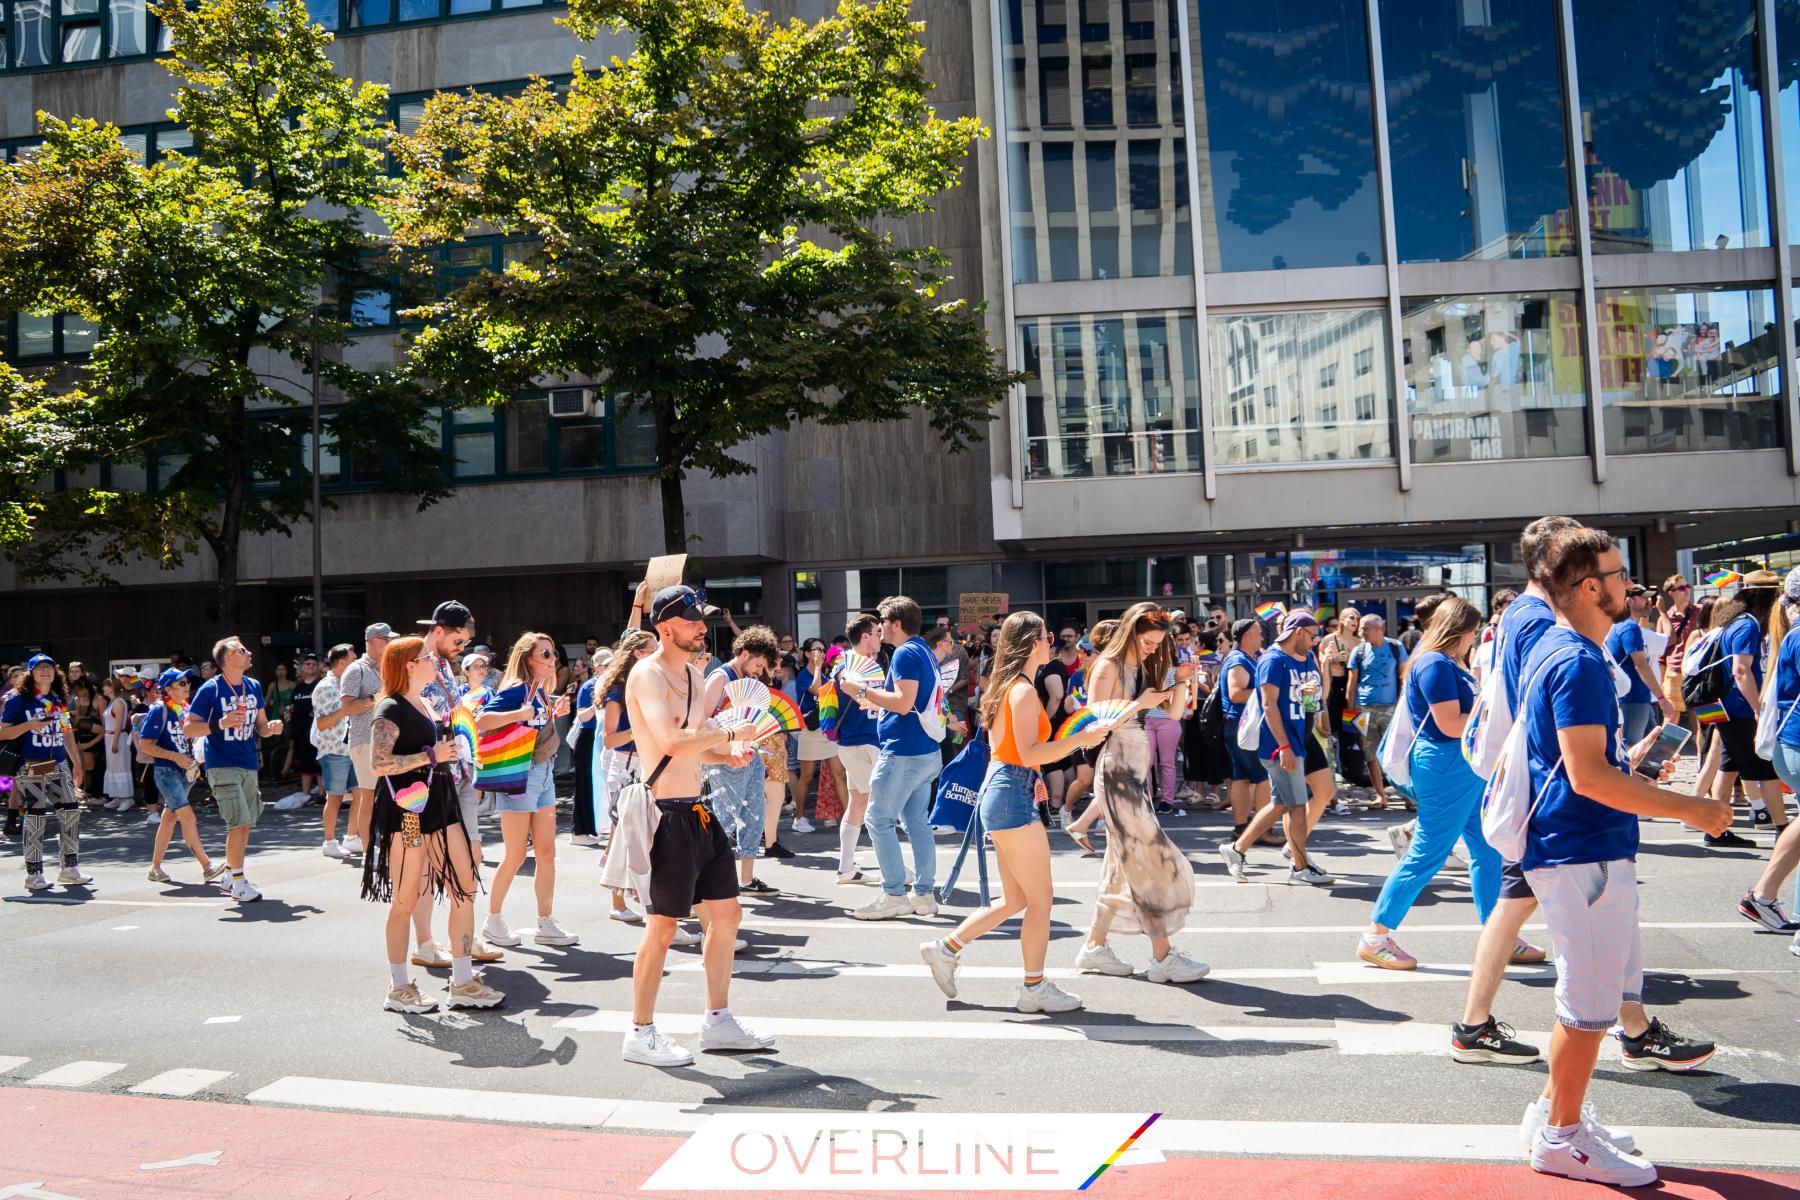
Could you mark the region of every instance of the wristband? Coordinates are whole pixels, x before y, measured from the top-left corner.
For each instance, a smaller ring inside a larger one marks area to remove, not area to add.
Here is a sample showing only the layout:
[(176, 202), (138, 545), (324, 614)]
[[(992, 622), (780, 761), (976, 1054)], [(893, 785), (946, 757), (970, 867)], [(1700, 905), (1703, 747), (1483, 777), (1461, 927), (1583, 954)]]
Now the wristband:
[(1282, 744), (1276, 748), (1274, 752), (1270, 755), (1270, 761), (1276, 761), (1282, 752), (1291, 750), (1291, 746), (1287, 744)]
[(430, 744), (425, 749), (425, 754), (430, 765), (435, 766), (437, 762), (435, 751), (435, 744)]

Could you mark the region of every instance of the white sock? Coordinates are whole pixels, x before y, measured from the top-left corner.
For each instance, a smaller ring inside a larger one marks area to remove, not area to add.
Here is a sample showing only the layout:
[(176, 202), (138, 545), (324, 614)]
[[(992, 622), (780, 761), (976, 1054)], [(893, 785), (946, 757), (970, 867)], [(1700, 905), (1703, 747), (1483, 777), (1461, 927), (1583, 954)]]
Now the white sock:
[(452, 977), (454, 985), (462, 985), (471, 982), (473, 978), (472, 956), (452, 956)]
[(839, 830), (840, 853), (839, 874), (852, 873), (856, 868), (856, 850), (862, 829), (861, 825), (851, 823), (846, 819), (840, 821)]
[(655, 1028), (654, 1022), (644, 1024), (638, 1024), (634, 1023), (633, 1028), (634, 1034), (641, 1035), (653, 1032)]
[(710, 1025), (720, 1024), (732, 1018), (728, 1008), (706, 1010), (705, 1024)]
[(1581, 1128), (1578, 1124), (1564, 1126), (1546, 1125), (1544, 1131), (1547, 1140), (1561, 1143), (1566, 1142)]
[(1765, 801), (1759, 796), (1750, 798), (1749, 803), (1753, 813), (1761, 813), (1767, 811), (1767, 806)]
[(390, 974), (392, 987), (397, 988), (406, 986), (409, 982), (406, 963), (390, 963)]

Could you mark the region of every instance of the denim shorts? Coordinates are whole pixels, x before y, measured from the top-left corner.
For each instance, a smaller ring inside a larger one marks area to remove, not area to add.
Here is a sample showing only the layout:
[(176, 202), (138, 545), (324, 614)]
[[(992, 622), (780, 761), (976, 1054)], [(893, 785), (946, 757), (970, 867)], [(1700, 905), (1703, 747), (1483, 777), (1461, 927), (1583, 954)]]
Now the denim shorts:
[(540, 763), (533, 763), (529, 769), (525, 791), (521, 794), (497, 794), (497, 812), (533, 813), (546, 809), (554, 809), (556, 805), (554, 778), (554, 758)]
[(1256, 752), (1239, 747), (1237, 739), (1239, 727), (1238, 721), (1228, 721), (1225, 727), (1225, 743), (1231, 765), (1231, 778), (1235, 781), (1247, 781), (1254, 785), (1268, 780), (1268, 771)]
[(351, 757), (346, 753), (320, 756), (318, 760), (325, 794), (329, 796), (338, 796), (360, 786)]
[(990, 832), (1020, 828), (1040, 820), (1034, 793), (1038, 772), (1031, 768), (993, 761), (981, 786), (977, 802), (983, 827)]
[(174, 812), (189, 806), (188, 796), (191, 785), (182, 769), (164, 760), (158, 760), (153, 767), (153, 779), (166, 811)]

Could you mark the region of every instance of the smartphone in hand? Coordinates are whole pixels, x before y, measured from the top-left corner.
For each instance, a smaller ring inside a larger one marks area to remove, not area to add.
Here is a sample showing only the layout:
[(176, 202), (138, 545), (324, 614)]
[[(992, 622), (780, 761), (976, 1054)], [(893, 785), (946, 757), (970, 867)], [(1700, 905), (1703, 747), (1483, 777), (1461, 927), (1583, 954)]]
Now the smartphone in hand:
[(1637, 773), (1651, 780), (1658, 780), (1665, 764), (1678, 756), (1692, 736), (1689, 730), (1677, 724), (1665, 723), (1660, 729), (1655, 741), (1643, 759), (1635, 768)]

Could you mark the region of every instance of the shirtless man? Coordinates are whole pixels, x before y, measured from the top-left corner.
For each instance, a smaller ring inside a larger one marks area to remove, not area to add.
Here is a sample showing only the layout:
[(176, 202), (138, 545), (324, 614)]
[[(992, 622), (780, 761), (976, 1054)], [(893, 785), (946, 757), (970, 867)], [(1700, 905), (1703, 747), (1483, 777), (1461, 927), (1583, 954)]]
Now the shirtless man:
[(622, 1059), (666, 1068), (692, 1064), (694, 1055), (656, 1030), (653, 1014), (667, 952), (680, 921), (698, 908), (706, 933), (703, 954), (708, 1005), (700, 1036), (701, 1050), (768, 1050), (775, 1040), (747, 1030), (728, 1010), (728, 993), (740, 912), (733, 848), (702, 796), (702, 764), (747, 765), (755, 752), (717, 728), (708, 728), (704, 678), (690, 663), (706, 646), (706, 619), (720, 611), (705, 605), (691, 588), (677, 585), (660, 590), (650, 606), (650, 619), (658, 638), (658, 650), (633, 670), (626, 683), (626, 705), (641, 764), (653, 773), (645, 778), (659, 812), (649, 853), (650, 871), (644, 935), (633, 965), (633, 1029), (623, 1038)]

